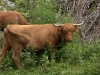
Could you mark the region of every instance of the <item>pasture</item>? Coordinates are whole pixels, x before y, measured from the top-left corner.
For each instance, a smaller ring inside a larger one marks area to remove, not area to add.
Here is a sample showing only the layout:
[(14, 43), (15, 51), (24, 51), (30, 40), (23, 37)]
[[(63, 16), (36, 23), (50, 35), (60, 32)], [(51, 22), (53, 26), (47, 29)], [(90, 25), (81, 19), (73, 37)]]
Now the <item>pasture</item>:
[[(81, 42), (80, 39), (79, 35), (76, 33), (74, 34), (74, 38), (73, 42), (67, 43), (68, 44), (64, 43), (59, 44), (63, 46), (61, 49), (56, 50), (54, 54), (51, 55), (50, 50), (50, 48), (48, 44), (47, 43), (47, 47), (46, 47), (44, 52), (37, 56), (35, 53), (30, 54), (32, 53), (26, 51), (21, 53), (21, 55), (20, 60), (23, 67), (23, 68), (19, 70), (18, 68), (17, 70), (17, 68), (12, 60), (11, 56), (12, 52), (9, 52), (7, 56), (1, 61), (0, 62), (0, 75), (26, 75), (24, 74), (29, 75), (99, 75), (100, 73), (100, 45), (99, 47), (100, 42), (99, 41), (97, 42), (91, 43), (93, 44), (88, 44), (88, 45)], [(51, 60), (49, 61), (48, 57), (49, 55), (51, 56)]]

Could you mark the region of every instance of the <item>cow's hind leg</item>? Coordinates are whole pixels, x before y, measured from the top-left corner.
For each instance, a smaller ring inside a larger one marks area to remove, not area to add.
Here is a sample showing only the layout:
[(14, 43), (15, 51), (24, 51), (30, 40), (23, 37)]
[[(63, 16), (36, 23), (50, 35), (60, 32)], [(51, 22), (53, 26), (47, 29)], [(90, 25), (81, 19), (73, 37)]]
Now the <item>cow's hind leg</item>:
[(0, 53), (0, 59), (4, 57), (11, 48), (11, 47), (5, 35), (4, 34), (3, 46), (2, 51)]
[(18, 45), (20, 46), (17, 45), (17, 47), (14, 47), (12, 48), (13, 52), (12, 58), (14, 62), (19, 69), (21, 68), (19, 57), (20, 57), (20, 54), (22, 50), (22, 46)]
[(8, 45), (4, 45), (1, 52), (0, 53), (0, 58), (4, 58), (2, 57), (6, 56), (7, 52), (11, 49), (11, 46), (10, 45), (6, 46)]

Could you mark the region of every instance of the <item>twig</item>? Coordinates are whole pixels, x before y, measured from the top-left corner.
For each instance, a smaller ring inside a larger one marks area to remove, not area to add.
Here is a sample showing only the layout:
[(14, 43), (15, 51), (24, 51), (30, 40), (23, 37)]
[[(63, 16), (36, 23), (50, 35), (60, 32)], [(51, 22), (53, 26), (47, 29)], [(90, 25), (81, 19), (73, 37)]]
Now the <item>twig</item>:
[(91, 24), (90, 26), (85, 33), (85, 36), (87, 36), (88, 32), (91, 30), (94, 25), (94, 24), (96, 21), (100, 16), (100, 11), (98, 11), (97, 15), (94, 20)]

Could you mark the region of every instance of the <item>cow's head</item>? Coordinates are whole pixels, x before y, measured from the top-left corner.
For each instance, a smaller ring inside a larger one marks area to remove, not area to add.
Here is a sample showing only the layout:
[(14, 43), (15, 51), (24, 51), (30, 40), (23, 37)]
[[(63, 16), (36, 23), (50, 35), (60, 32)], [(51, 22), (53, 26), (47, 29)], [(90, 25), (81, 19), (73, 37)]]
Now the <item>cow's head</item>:
[(63, 24), (62, 26), (63, 32), (64, 40), (68, 42), (71, 42), (73, 38), (73, 32), (75, 32), (77, 28), (78, 27), (72, 24)]
[[(65, 41), (70, 42), (73, 40), (73, 32), (75, 32), (77, 28), (77, 25), (82, 25), (84, 23), (78, 24), (72, 24), (68, 23), (70, 24), (63, 24), (59, 26), (62, 26), (62, 30), (63, 36)], [(57, 25), (56, 24), (56, 26), (57, 26)]]

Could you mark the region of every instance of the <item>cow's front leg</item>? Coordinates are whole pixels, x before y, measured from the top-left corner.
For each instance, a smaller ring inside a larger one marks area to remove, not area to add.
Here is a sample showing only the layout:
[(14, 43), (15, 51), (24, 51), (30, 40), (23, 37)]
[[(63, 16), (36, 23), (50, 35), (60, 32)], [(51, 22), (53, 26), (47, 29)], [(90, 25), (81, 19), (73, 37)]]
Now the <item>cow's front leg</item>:
[(19, 61), (20, 54), (22, 50), (22, 47), (18, 46), (20, 47), (17, 46), (17, 48), (12, 48), (13, 52), (13, 54), (12, 58), (14, 62), (19, 69), (21, 68), (20, 59)]
[(51, 43), (53, 44), (50, 44), (51, 49), (52, 51), (52, 55), (54, 52), (55, 48), (55, 44)]

